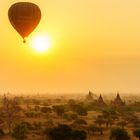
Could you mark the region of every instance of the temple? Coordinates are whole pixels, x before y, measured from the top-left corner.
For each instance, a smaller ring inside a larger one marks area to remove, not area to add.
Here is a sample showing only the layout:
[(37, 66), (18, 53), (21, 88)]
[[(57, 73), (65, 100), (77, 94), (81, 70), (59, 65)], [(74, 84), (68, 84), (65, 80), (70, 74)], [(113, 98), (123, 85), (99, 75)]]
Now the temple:
[(106, 106), (106, 104), (103, 99), (101, 93), (97, 101), (97, 105), (100, 106)]
[(125, 105), (125, 101), (124, 103), (121, 98), (119, 93), (117, 93), (117, 95), (113, 103), (113, 105), (117, 106), (121, 106)]
[(89, 92), (86, 98), (86, 101), (94, 101), (94, 99), (96, 95), (90, 91)]

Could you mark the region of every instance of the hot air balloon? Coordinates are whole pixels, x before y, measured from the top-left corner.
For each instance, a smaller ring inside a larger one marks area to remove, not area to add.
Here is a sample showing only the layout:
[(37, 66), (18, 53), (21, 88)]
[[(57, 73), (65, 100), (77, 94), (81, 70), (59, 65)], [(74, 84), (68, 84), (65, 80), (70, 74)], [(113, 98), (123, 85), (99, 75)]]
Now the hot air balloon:
[(28, 2), (19, 2), (14, 4), (9, 8), (8, 15), (10, 22), (16, 31), (22, 36), (24, 44), (26, 41), (25, 42), (25, 37), (27, 37), (36, 27), (40, 21), (41, 17), (41, 13), (40, 9), (36, 4)]

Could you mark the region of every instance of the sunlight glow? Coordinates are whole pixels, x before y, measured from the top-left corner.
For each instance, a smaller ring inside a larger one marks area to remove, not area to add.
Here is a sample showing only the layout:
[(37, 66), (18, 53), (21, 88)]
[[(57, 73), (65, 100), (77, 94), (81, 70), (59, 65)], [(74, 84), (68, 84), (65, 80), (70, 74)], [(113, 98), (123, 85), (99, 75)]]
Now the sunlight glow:
[(40, 53), (48, 51), (48, 50), (50, 46), (50, 41), (48, 36), (44, 35), (39, 35), (41, 36), (37, 36), (32, 39), (31, 44), (32, 48), (36, 50), (36, 51)]

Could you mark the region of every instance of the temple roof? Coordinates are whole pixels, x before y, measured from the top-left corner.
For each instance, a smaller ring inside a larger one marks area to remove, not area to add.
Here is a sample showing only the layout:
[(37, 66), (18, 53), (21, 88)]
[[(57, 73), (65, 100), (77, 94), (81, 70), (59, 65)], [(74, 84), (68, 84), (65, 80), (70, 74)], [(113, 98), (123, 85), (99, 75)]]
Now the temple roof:
[(106, 105), (103, 99), (101, 93), (97, 101), (97, 105), (103, 106)]
[(86, 98), (87, 101), (93, 101), (96, 95), (92, 92), (90, 90)]
[(119, 93), (117, 93), (117, 95), (113, 103), (115, 105), (124, 105), (125, 104), (122, 100)]

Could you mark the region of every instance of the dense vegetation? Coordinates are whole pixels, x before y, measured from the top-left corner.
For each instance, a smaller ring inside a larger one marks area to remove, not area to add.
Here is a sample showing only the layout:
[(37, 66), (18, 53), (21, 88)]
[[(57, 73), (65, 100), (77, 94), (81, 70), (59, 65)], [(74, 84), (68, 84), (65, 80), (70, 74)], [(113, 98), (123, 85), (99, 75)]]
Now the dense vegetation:
[(85, 100), (64, 99), (44, 99), (22, 97), (14, 97), (4, 96), (1, 97), (0, 118), (0, 138), (9, 140), (13, 138), (17, 140), (63, 140), (61, 139), (70, 140), (90, 140), (95, 139), (100, 137), (103, 140), (107, 139), (114, 140), (129, 140), (135, 137), (140, 139), (140, 117), (139, 112), (140, 114), (139, 106), (140, 104), (135, 102), (121, 106), (116, 106), (109, 104), (105, 106), (98, 106), (94, 100), (89, 102)]

